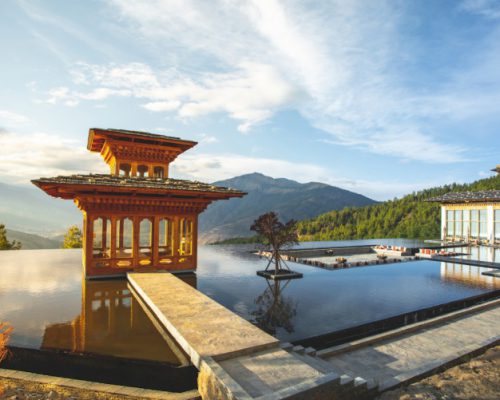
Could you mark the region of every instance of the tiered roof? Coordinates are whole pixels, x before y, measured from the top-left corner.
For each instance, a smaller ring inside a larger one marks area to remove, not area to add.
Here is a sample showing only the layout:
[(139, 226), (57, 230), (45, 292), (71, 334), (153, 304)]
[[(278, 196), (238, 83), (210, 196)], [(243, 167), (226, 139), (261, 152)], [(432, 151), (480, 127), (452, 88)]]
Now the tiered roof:
[(487, 190), (485, 191), (479, 191), (471, 192), (473, 191), (461, 192), (450, 192), (443, 195), (425, 200), (431, 202), (452, 203), (457, 203), (480, 202), (500, 202), (500, 190)]
[(36, 185), (54, 197), (59, 197), (68, 199), (73, 198), (76, 193), (82, 193), (88, 191), (106, 193), (112, 192), (116, 193), (129, 194), (138, 192), (153, 195), (180, 195), (187, 192), (194, 195), (212, 198), (243, 197), (246, 193), (235, 189), (217, 186), (201, 182), (168, 178), (164, 179), (141, 177), (128, 177), (103, 174), (91, 174), (87, 175), (81, 175), (61, 176), (50, 178), (41, 178), (31, 181)]

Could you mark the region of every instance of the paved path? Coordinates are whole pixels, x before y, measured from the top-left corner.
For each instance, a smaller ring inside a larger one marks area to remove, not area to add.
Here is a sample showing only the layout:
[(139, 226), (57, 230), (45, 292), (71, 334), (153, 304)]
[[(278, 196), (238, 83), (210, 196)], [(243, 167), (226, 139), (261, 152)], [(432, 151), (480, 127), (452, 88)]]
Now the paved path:
[(230, 355), (244, 352), (248, 349), (261, 349), (279, 346), (279, 341), (184, 282), (173, 275), (168, 273), (130, 273), (127, 278), (131, 286), (148, 306), (163, 325), (190, 357), (194, 365), (198, 367), (202, 357), (209, 356), (213, 357)]
[(379, 388), (383, 390), (397, 385), (401, 382), (421, 375), (471, 352), (494, 343), (500, 341), (500, 305), (479, 312), (425, 327), (418, 331), (405, 334), (377, 342), (342, 353), (323, 357), (337, 370), (352, 376), (361, 376), (366, 379), (372, 379), (379, 384)]
[(353, 379), (322, 368), (314, 358), (281, 348), (278, 340), (232, 312), (171, 274), (165, 273), (129, 273), (127, 277), (133, 293), (141, 299), (141, 303), (148, 307), (161, 327), (169, 332), (200, 372), (198, 379), (198, 389), (203, 399), (249, 400), (254, 398), (275, 400), (293, 398), (298, 400), (331, 398), (331, 393), (336, 393), (336, 399), (351, 398), (355, 395), (367, 394), (372, 388), (364, 379)]

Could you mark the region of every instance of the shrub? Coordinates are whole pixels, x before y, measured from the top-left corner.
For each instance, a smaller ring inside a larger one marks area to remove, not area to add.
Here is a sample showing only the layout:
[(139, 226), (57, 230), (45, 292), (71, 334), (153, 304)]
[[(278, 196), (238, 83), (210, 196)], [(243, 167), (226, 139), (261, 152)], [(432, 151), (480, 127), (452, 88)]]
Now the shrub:
[(9, 340), (10, 335), (12, 331), (12, 328), (8, 323), (0, 322), (0, 363), (4, 360), (7, 355), (8, 351), (6, 347)]

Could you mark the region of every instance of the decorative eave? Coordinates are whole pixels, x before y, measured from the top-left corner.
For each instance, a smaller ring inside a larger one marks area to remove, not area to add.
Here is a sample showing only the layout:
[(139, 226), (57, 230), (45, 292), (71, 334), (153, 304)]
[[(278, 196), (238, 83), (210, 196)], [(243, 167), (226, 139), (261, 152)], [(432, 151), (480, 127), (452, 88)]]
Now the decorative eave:
[(180, 154), (181, 153), (191, 148), (197, 144), (197, 142), (181, 139), (177, 137), (173, 137), (155, 134), (147, 132), (113, 129), (91, 128), (89, 131), (88, 142), (87, 146), (88, 150), (95, 152), (101, 152), (105, 142), (108, 141), (117, 141), (125, 144), (128, 143), (140, 144), (150, 146), (172, 147), (178, 149)]
[(500, 190), (488, 190), (486, 191), (479, 191), (471, 192), (473, 191), (461, 192), (449, 192), (444, 195), (431, 198), (424, 201), (431, 202), (439, 202), (445, 204), (475, 203), (481, 203), (490, 202), (495, 203), (500, 202)]
[(134, 178), (100, 174), (98, 175), (82, 175), (62, 176), (51, 178), (41, 178), (31, 182), (51, 196), (64, 199), (74, 199), (91, 196), (98, 197), (107, 197), (111, 196), (124, 198), (137, 197), (163, 199), (206, 199), (210, 201), (238, 197), (243, 197), (247, 193), (234, 189), (216, 186), (204, 183), (185, 180), (144, 178)]

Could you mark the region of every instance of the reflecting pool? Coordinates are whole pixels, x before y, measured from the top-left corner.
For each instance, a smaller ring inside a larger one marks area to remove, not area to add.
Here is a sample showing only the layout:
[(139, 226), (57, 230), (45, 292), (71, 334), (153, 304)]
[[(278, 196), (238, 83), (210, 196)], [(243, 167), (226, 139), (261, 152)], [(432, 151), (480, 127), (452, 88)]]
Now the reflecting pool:
[[(304, 274), (304, 278), (276, 283), (257, 276), (256, 271), (264, 268), (267, 261), (251, 253), (253, 246), (232, 245), (228, 246), (200, 246), (197, 274), (182, 278), (205, 294), (284, 341), (295, 341), (332, 332), (400, 314), (489, 292), (500, 288), (500, 279), (480, 275), (487, 269), (427, 260), (335, 270), (328, 270), (288, 262), (292, 269)], [(22, 347), (56, 349), (182, 364), (186, 361), (174, 344), (165, 347), (165, 339), (156, 329), (141, 306), (129, 291), (125, 280), (97, 281), (82, 281), (81, 262), (81, 250), (26, 250), (0, 252), (0, 320), (10, 321), (14, 328), (11, 344)], [(366, 244), (364, 240), (353, 244)]]

